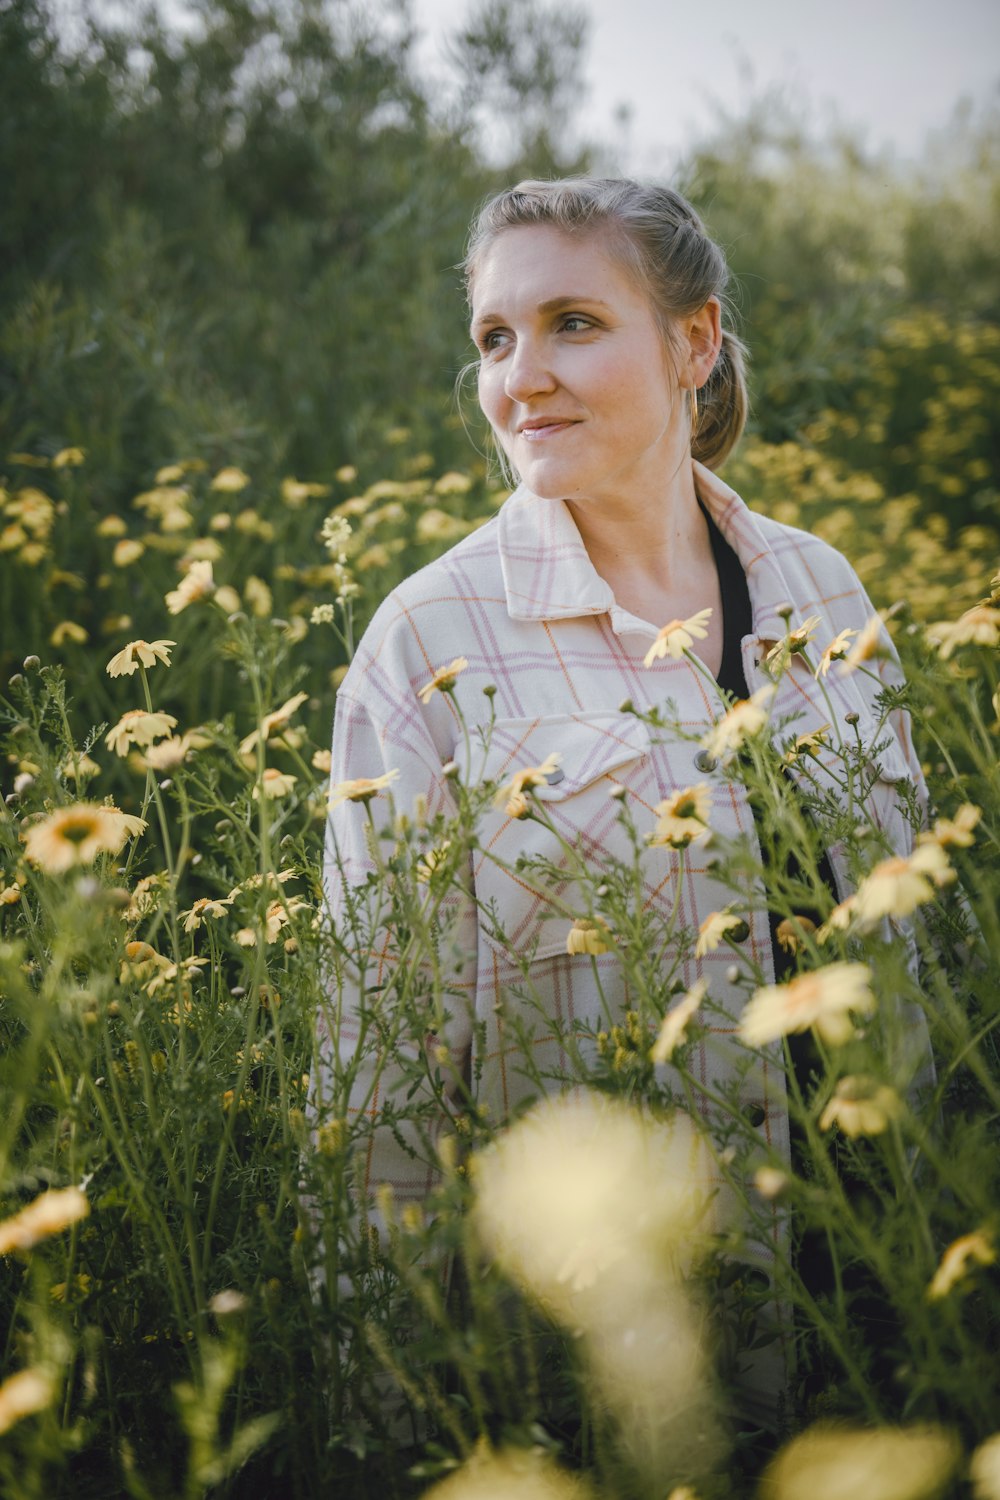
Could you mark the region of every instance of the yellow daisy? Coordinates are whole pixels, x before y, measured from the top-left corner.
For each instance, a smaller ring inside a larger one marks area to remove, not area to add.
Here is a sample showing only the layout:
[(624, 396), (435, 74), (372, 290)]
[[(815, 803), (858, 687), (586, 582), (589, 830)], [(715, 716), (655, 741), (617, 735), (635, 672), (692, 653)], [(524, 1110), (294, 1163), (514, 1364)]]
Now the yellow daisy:
[(158, 661), (166, 666), (170, 666), (170, 650), (177, 642), (170, 640), (157, 640), (149, 643), (144, 640), (135, 640), (130, 642), (109, 661), (106, 668), (107, 674), (113, 678), (133, 674), (139, 667), (152, 668)]
[(425, 705), (436, 690), (448, 694), (452, 689), (458, 675), (468, 667), (469, 663), (466, 657), (458, 657), (446, 666), (439, 667), (434, 673), (431, 679), (418, 690), (418, 697)]
[(523, 818), (530, 810), (525, 791), (548, 784), (548, 778), (558, 770), (561, 762), (561, 755), (557, 752), (553, 752), (538, 766), (525, 768), (515, 773), (511, 780), (499, 788), (494, 797), (495, 806), (505, 802), (505, 814), (511, 818)]
[(856, 629), (846, 628), (838, 633), (822, 652), (814, 674), (817, 679), (821, 676), (826, 677), (833, 663), (842, 660), (848, 655), (850, 638), (860, 634)]
[(296, 784), (297, 778), (294, 774), (281, 772), (274, 768), (265, 768), (260, 783), (254, 786), (253, 799), (258, 801), (261, 795), (269, 799), (277, 799), (287, 795)]
[(295, 713), (308, 698), (308, 693), (303, 691), (294, 695), (277, 709), (263, 716), (258, 729), (252, 732), (241, 742), (238, 752), (242, 757), (250, 754), (261, 740), (266, 742), (274, 729), (283, 728), (288, 724)]
[(367, 803), (382, 792), (396, 780), (399, 775), (398, 769), (393, 769), (383, 775), (373, 778), (357, 778), (338, 783), (330, 791), (328, 805), (331, 810), (345, 801)]
[(690, 649), (696, 639), (705, 639), (708, 633), (707, 623), (713, 612), (710, 607), (701, 610), (687, 619), (674, 619), (660, 629), (653, 643), (645, 655), (644, 666), (649, 668), (655, 660), (667, 657), (678, 660)]
[(145, 830), (145, 821), (112, 808), (81, 802), (61, 808), (32, 823), (24, 835), (26, 857), (33, 864), (50, 874), (59, 874), (79, 865), (91, 864), (101, 853), (118, 854), (128, 839)]
[(776, 690), (769, 685), (755, 691), (749, 699), (736, 701), (701, 742), (708, 753), (718, 759), (723, 759), (739, 750), (747, 740), (754, 737), (764, 729), (768, 721), (767, 709)]
[(596, 956), (609, 952), (612, 948), (610, 933), (604, 923), (586, 918), (577, 918), (567, 934), (566, 951), (569, 955), (582, 954)]
[(147, 746), (169, 734), (178, 722), (174, 716), (160, 712), (150, 712), (143, 710), (131, 710), (126, 712), (115, 726), (106, 735), (105, 742), (109, 748), (120, 756), (125, 756), (132, 745)]
[(691, 988), (667, 1013), (662, 1022), (659, 1034), (650, 1051), (650, 1060), (656, 1064), (666, 1063), (671, 1059), (675, 1050), (685, 1039), (687, 1025), (704, 999), (708, 986), (707, 980), (700, 978)]
[(785, 1035), (813, 1028), (831, 1045), (841, 1045), (852, 1037), (855, 1029), (848, 1012), (871, 1013), (875, 1004), (869, 967), (860, 963), (834, 963), (816, 971), (801, 975), (785, 984), (770, 985), (759, 988), (743, 1010), (739, 1026), (739, 1036), (748, 1046), (762, 1046)]
[(882, 617), (877, 614), (869, 619), (858, 634), (856, 639), (843, 659), (839, 668), (840, 675), (847, 675), (867, 661), (888, 655), (885, 643)]
[(679, 790), (653, 808), (658, 821), (648, 840), (653, 845), (665, 845), (676, 848), (685, 848), (694, 842), (703, 841), (709, 834), (708, 821), (711, 810), (711, 791), (707, 783), (700, 784)]
[(701, 923), (695, 949), (695, 957), (699, 958), (719, 947), (728, 931), (745, 926), (744, 919), (734, 913), (722, 911), (712, 913)]

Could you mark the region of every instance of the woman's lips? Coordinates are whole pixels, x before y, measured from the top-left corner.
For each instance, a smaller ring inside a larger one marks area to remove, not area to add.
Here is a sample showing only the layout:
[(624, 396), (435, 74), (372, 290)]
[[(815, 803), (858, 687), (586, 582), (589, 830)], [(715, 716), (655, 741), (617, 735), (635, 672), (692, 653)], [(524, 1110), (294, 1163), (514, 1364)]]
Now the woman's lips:
[(519, 429), (519, 435), (530, 441), (539, 441), (563, 431), (576, 424), (575, 419), (558, 419), (552, 418), (536, 423), (522, 425)]

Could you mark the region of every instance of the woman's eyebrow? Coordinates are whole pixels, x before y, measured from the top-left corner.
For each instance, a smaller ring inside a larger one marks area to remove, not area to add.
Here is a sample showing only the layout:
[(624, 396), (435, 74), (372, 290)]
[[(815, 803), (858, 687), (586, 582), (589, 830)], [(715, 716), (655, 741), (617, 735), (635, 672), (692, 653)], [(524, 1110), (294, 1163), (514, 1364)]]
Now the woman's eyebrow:
[[(577, 307), (585, 304), (589, 306), (603, 308), (610, 311), (610, 305), (589, 293), (564, 295), (541, 302), (537, 306), (536, 311), (543, 314), (556, 313), (570, 307)], [(502, 313), (485, 312), (472, 319), (471, 328), (473, 332), (478, 328), (504, 322)]]

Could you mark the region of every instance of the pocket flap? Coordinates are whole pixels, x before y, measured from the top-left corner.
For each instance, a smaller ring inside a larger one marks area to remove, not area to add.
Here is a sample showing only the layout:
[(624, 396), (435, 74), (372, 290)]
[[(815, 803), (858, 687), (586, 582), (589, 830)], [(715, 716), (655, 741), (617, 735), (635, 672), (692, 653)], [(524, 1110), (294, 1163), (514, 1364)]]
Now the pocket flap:
[(551, 754), (559, 757), (558, 768), (547, 784), (534, 789), (540, 800), (557, 801), (577, 793), (587, 786), (650, 752), (648, 726), (632, 715), (611, 711), (582, 715), (564, 715), (496, 721), (482, 770), (482, 778), (502, 784), (524, 769), (542, 765)]

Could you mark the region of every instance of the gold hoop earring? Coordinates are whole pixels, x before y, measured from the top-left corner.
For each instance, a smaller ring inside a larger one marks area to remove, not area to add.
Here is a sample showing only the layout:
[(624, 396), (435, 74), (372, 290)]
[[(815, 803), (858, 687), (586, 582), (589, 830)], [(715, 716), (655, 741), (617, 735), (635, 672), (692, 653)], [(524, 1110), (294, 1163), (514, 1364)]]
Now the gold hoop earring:
[(691, 438), (694, 439), (697, 433), (699, 422), (699, 414), (697, 396), (697, 389), (692, 387), (689, 394), (690, 403), (691, 425)]

